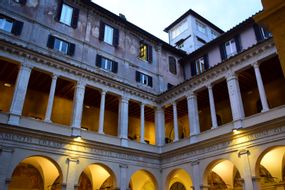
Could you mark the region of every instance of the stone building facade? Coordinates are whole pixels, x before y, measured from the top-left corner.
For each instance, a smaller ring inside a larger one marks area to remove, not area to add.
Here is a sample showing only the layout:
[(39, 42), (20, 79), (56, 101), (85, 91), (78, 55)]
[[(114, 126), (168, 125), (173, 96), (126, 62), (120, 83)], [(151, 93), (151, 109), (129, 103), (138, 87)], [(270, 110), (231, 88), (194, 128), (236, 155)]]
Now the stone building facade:
[(0, 173), (0, 189), (47, 189), (87, 190), (91, 189), (152, 190), (229, 189), (284, 189), (285, 119), (285, 80), (272, 36), (250, 18), (190, 54), (177, 49), (129, 22), (122, 15), (118, 16), (87, 0), (24, 0), (0, 1)]

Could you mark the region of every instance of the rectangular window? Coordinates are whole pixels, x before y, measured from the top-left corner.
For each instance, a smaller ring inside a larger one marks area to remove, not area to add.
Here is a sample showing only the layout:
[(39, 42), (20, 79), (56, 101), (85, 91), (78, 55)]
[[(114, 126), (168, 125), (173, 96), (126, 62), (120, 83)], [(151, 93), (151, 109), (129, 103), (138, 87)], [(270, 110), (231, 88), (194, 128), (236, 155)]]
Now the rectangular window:
[(60, 0), (59, 2), (58, 0), (58, 4), (57, 13), (55, 19), (57, 21), (72, 27), (73, 29), (77, 28), (77, 25), (79, 17), (79, 9), (77, 8), (75, 8), (65, 3), (64, 3)]
[(107, 25), (105, 25), (104, 40), (104, 42), (109, 43), (107, 44), (113, 45), (113, 37), (114, 29), (111, 27)]
[(203, 32), (201, 33), (206, 33), (206, 25), (205, 25), (200, 22), (196, 20), (197, 27), (198, 31)]
[(149, 76), (143, 73), (136, 71), (136, 81), (147, 86), (153, 87), (152, 86), (152, 77)]
[(110, 71), (114, 73), (117, 73), (118, 67), (118, 63), (102, 56), (101, 55), (97, 55), (96, 60), (96, 66), (101, 68), (107, 71)]
[(188, 29), (188, 25), (187, 20), (185, 20), (177, 26), (171, 33), (171, 38), (173, 39), (180, 35), (181, 34)]
[(0, 30), (2, 30), (13, 34), (17, 36), (19, 36), (21, 34), (23, 26), (23, 22), (18, 21), (0, 14)]
[(234, 39), (232, 39), (228, 41), (225, 43), (226, 54), (228, 58), (229, 57), (235, 55), (237, 52), (236, 43)]
[(100, 23), (99, 40), (102, 41), (106, 42), (107, 43), (116, 47), (118, 47), (119, 43), (119, 31), (118, 29), (106, 24), (105, 23), (101, 21)]
[(0, 17), (0, 29), (6, 31), (6, 32), (10, 32), (12, 31), (13, 21), (9, 19), (2, 17)]
[(65, 54), (72, 56), (74, 54), (75, 48), (75, 44), (67, 42), (67, 41), (61, 39), (51, 35), (50, 34), (48, 39), (47, 46), (47, 47), (53, 49), (54, 49)]
[(149, 62), (150, 64), (152, 61), (152, 46), (149, 45), (141, 41), (140, 43), (139, 58)]
[(212, 30), (211, 31), (211, 39), (214, 39), (218, 37), (218, 33)]
[(205, 64), (204, 57), (202, 57), (200, 58), (195, 61), (196, 67), (196, 73), (199, 74), (205, 71)]
[(69, 26), (71, 26), (72, 17), (73, 13), (73, 8), (70, 6), (66, 4), (63, 4), (62, 7), (60, 18), (60, 20), (59, 21)]

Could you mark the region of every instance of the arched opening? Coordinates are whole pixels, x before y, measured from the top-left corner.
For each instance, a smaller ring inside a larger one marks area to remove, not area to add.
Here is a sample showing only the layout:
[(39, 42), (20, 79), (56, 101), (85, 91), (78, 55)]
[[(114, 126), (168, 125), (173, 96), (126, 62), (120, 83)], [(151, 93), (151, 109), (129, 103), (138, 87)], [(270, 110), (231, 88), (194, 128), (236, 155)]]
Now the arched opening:
[(129, 183), (129, 189), (132, 190), (155, 190), (157, 189), (157, 185), (154, 176), (148, 172), (144, 170), (140, 170), (136, 172), (131, 176), (131, 179)]
[(115, 176), (112, 171), (108, 167), (101, 164), (91, 164), (84, 169), (79, 178), (79, 182), (78, 183), (79, 185), (77, 189), (80, 190), (88, 190), (92, 189), (101, 190), (111, 190), (115, 188), (116, 186), (116, 181)]
[(219, 190), (229, 189), (233, 189), (237, 190), (239, 189), (243, 189), (243, 186), (240, 174), (236, 167), (235, 167), (233, 163), (227, 160), (218, 160), (220, 161), (216, 161), (210, 165), (206, 171), (205, 176), (204, 176), (208, 186), (212, 189)]
[(10, 190), (24, 190), (31, 189), (52, 190), (60, 190), (62, 185), (62, 175), (59, 169), (58, 170), (59, 167), (55, 165), (52, 161), (44, 157), (40, 156), (33, 156), (28, 158), (27, 158), (20, 162), (14, 170), (11, 179), (11, 181), (8, 188)]
[(259, 182), (260, 182), (261, 189), (271, 189), (269, 188), (276, 189), (285, 189), (285, 177), (284, 166), (285, 148), (284, 146), (282, 147), (276, 147), (271, 149), (267, 151), (263, 154), (262, 155), (257, 163), (257, 168), (256, 166), (258, 177), (260, 178)]
[(171, 172), (170, 173), (167, 178), (167, 189), (172, 190), (191, 190), (191, 188), (193, 185), (192, 180), (189, 174), (183, 169), (176, 169)]

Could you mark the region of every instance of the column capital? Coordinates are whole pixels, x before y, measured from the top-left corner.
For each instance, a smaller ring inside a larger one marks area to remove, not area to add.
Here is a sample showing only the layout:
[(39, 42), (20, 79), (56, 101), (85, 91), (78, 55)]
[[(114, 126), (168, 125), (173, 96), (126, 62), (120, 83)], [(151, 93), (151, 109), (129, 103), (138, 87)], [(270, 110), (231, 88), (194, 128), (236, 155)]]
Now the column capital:
[(54, 74), (54, 72), (51, 76), (53, 80), (55, 80), (60, 76), (58, 74)]
[(122, 164), (120, 164), (119, 167), (122, 168), (128, 168), (128, 165)]
[(122, 101), (120, 102), (127, 103), (129, 102), (129, 97), (123, 96), (121, 96), (120, 100)]
[(108, 91), (105, 89), (101, 89), (100, 93), (101, 91), (101, 95), (106, 95)]
[(196, 98), (196, 96), (197, 96), (195, 92), (191, 91), (189, 92), (188, 92), (186, 96), (188, 100), (189, 99), (192, 98)]
[(74, 162), (78, 164), (79, 164), (79, 158), (75, 157), (70, 157), (66, 159), (68, 162)]
[(232, 71), (228, 71), (225, 75), (226, 80), (228, 81), (233, 79), (237, 79), (238, 78), (238, 74)]
[(206, 86), (208, 89), (212, 89), (213, 87), (212, 83), (208, 83), (210, 84), (206, 84)]
[(172, 102), (172, 105), (176, 107), (177, 105), (176, 101)]
[(199, 165), (200, 163), (200, 161), (198, 160), (194, 160), (192, 161), (191, 162), (191, 166)]
[(29, 63), (25, 61), (26, 62), (21, 63), (21, 65), (20, 69), (32, 69), (33, 67), (34, 66)]
[(255, 62), (251, 64), (254, 68), (259, 68), (260, 63), (259, 62)]
[(76, 86), (76, 88), (85, 88), (86, 84), (86, 81), (80, 80), (81, 81), (77, 81)]

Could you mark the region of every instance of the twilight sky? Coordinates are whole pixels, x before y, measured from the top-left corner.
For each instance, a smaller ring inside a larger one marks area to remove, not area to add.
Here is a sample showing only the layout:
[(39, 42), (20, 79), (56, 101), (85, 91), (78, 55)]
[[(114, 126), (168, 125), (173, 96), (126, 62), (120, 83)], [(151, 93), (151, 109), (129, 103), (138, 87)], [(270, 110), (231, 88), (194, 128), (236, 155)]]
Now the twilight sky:
[(168, 42), (168, 34), (162, 31), (179, 17), (191, 8), (199, 14), (207, 19), (225, 31), (230, 29), (239, 23), (262, 9), (261, 0), (139, 0), (91, 0), (94, 2), (112, 12), (116, 14), (122, 13), (126, 16), (127, 20), (167, 42)]

